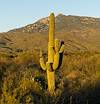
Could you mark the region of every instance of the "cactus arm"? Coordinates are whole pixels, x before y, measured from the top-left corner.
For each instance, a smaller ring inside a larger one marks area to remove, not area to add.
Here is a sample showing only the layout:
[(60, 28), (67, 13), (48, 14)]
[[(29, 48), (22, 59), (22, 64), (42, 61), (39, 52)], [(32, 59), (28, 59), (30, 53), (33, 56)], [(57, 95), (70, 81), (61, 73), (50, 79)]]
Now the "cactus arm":
[(40, 49), (40, 65), (43, 70), (46, 70), (46, 65), (44, 61), (42, 51)]
[(59, 56), (60, 58), (59, 53), (59, 40), (57, 39), (55, 39), (55, 46), (54, 50), (55, 52), (53, 65), (53, 70), (56, 70), (58, 68), (59, 62)]
[(54, 51), (53, 46), (48, 45), (48, 61), (49, 63), (53, 63), (54, 59)]
[(64, 51), (64, 46), (65, 48), (64, 41), (61, 41), (61, 43), (59, 53), (63, 53)]
[(59, 52), (59, 53), (63, 53), (64, 51), (64, 49), (65, 45), (63, 44), (60, 49)]
[(40, 64), (41, 68), (45, 71), (46, 69), (46, 65), (43, 58), (40, 58)]
[(57, 39), (55, 39), (55, 52), (58, 52), (60, 47), (59, 44), (59, 40)]
[(53, 69), (54, 70), (56, 70), (58, 68), (59, 62), (59, 58), (60, 56), (58, 52), (54, 55), (54, 56)]
[(65, 45), (63, 44), (62, 44), (59, 51), (59, 63), (58, 67), (59, 69), (62, 64), (63, 54)]

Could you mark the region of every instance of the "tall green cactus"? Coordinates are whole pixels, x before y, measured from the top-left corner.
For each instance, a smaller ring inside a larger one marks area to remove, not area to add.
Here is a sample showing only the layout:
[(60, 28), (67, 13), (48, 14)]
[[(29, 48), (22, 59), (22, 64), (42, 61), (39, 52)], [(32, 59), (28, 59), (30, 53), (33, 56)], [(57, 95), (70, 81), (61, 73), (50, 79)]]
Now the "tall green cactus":
[(54, 13), (51, 13), (49, 19), (50, 19), (49, 26), (49, 35), (48, 50), (48, 60), (45, 64), (43, 57), (42, 51), (40, 51), (40, 65), (43, 70), (46, 70), (47, 74), (48, 85), (48, 89), (51, 94), (53, 94), (55, 89), (55, 70), (59, 68), (61, 66), (63, 53), (64, 49), (64, 42), (59, 43), (59, 40), (57, 39), (55, 39), (55, 18)]

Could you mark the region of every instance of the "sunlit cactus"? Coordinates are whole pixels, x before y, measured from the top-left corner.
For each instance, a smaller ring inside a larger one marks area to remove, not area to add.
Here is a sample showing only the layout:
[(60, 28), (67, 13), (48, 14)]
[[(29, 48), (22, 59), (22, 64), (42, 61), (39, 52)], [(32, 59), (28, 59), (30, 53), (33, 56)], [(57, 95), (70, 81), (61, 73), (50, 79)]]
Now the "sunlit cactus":
[(47, 74), (48, 86), (48, 91), (51, 93), (49, 94), (53, 94), (55, 90), (55, 70), (59, 68), (61, 66), (63, 54), (64, 48), (64, 44), (63, 40), (60, 44), (58, 39), (55, 39), (55, 18), (54, 13), (51, 13), (49, 19), (50, 19), (49, 26), (49, 35), (48, 50), (48, 60), (45, 64), (45, 60), (44, 62), (42, 51), (40, 49), (40, 65), (43, 70), (46, 70)]

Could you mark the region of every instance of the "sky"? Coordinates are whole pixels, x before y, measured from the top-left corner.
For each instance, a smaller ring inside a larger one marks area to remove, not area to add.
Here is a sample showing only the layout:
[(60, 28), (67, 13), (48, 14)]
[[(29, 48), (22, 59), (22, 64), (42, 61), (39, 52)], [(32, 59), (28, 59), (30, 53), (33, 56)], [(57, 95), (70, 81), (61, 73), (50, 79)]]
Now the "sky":
[(0, 32), (5, 32), (15, 28), (19, 28), (25, 26), (25, 25), (33, 23), (37, 21), (38, 19), (49, 16), (50, 13), (52, 12), (56, 13), (54, 14), (56, 15), (60, 13), (67, 15), (72, 15), (85, 16), (96, 17), (100, 18), (100, 0), (0, 0)]

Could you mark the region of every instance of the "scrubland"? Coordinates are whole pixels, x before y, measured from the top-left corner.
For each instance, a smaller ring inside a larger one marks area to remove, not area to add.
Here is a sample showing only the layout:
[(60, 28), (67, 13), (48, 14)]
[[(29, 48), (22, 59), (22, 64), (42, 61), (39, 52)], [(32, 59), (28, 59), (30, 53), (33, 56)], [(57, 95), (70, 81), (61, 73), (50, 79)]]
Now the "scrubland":
[[(1, 104), (100, 104), (100, 77), (100, 53), (94, 52), (90, 52), (70, 53), (64, 53), (63, 62), (61, 68), (55, 71), (56, 79), (56, 85), (55, 94), (51, 97), (48, 92), (47, 85), (46, 72), (42, 70), (39, 64), (39, 53), (38, 49), (33, 51), (28, 51), (18, 52), (14, 54), (0, 53), (0, 98)], [(47, 53), (45, 53), (43, 57), (47, 57)]]

